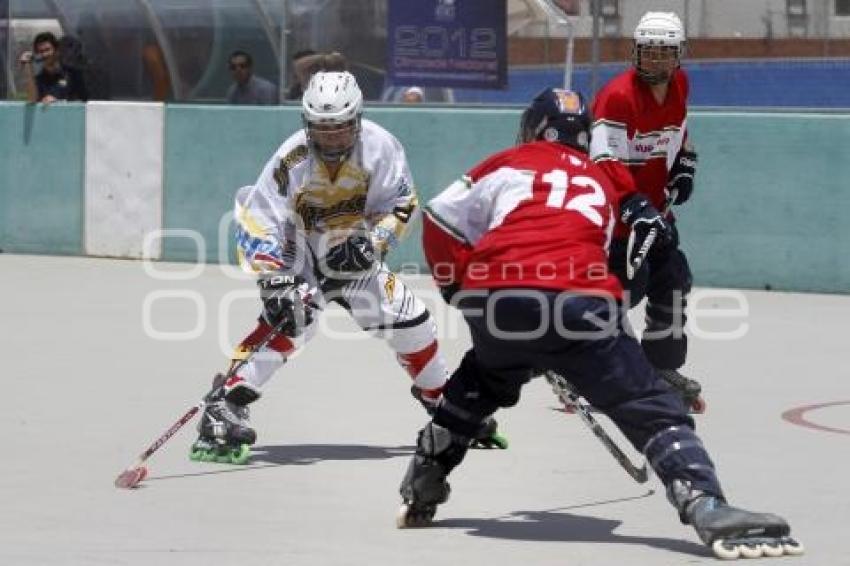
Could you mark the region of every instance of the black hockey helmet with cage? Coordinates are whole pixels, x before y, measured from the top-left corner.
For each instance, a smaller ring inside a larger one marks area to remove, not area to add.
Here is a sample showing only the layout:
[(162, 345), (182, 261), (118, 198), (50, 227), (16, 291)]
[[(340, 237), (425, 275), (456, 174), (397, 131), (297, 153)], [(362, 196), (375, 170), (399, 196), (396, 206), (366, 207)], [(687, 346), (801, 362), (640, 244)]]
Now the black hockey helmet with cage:
[(579, 92), (557, 88), (546, 88), (536, 96), (522, 114), (517, 142), (524, 143), (536, 140), (554, 141), (588, 153), (592, 119), (591, 112), (584, 97)]

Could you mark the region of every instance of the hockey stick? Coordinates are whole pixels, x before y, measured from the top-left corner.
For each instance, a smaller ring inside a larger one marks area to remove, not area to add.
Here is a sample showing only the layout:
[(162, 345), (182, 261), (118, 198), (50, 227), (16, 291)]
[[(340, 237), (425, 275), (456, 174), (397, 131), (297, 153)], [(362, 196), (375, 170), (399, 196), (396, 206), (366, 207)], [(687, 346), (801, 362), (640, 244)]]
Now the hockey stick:
[[(134, 465), (121, 472), (114, 482), (115, 487), (126, 489), (134, 488), (147, 477), (148, 471), (144, 463), (150, 457), (199, 412), (205, 408), (208, 399), (214, 390), (211, 390), (195, 405), (187, 411), (144, 451), (140, 455)], [(251, 351), (248, 355), (236, 363), (229, 369), (223, 382), (224, 383), (246, 364), (263, 348), (271, 342), (280, 332), (284, 325), (290, 322), (288, 318), (284, 318), (274, 327), (268, 333)], [(312, 294), (307, 294), (304, 298), (305, 304), (315, 309), (321, 309), (312, 299)]]
[[(627, 279), (632, 280), (644, 262), (652, 246), (657, 238), (658, 233), (656, 228), (652, 228), (641, 246), (634, 260), (630, 261), (627, 260), (626, 271)], [(668, 215), (672, 206), (678, 195), (678, 190), (672, 189), (669, 193), (665, 203), (665, 206), (661, 213), (662, 218), (666, 218)]]
[(610, 437), (592, 415), (589, 406), (583, 403), (572, 385), (562, 376), (550, 370), (544, 370), (543, 375), (563, 404), (576, 407), (577, 412), (583, 421), (628, 474), (637, 482), (642, 484), (649, 480), (649, 470), (645, 462), (641, 467), (637, 467)]

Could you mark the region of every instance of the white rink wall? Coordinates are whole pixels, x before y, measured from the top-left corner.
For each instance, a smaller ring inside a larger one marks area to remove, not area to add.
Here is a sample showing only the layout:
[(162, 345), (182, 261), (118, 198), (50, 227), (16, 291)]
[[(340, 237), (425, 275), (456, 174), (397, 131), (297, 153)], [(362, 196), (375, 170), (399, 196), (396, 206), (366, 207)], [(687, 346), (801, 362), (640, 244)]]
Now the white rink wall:
[(161, 239), (151, 239), (147, 250), (143, 250), (147, 233), (160, 231), (163, 227), (164, 125), (164, 105), (157, 103), (134, 103), (92, 102), (87, 105), (86, 120), (84, 250), (86, 255), (115, 257), (160, 259), (161, 255)]

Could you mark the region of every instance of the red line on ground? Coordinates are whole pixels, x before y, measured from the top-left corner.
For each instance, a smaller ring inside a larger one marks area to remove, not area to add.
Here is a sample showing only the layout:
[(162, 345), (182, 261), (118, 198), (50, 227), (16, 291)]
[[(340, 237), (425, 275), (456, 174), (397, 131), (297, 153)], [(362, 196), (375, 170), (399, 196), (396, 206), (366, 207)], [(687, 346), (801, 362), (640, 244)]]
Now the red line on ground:
[(850, 430), (829, 427), (817, 424), (806, 419), (805, 413), (823, 408), (841, 405), (849, 405), (850, 401), (839, 401), (835, 402), (825, 403), (799, 407), (790, 409), (782, 413), (782, 418), (787, 421), (793, 424), (812, 429), (843, 434), (850, 434)]

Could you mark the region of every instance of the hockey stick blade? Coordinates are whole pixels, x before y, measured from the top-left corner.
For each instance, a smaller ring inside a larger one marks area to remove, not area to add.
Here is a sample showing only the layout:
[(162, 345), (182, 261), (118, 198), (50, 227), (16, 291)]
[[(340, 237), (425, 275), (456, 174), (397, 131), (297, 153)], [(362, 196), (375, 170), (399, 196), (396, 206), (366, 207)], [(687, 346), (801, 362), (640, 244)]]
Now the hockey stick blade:
[[(126, 489), (131, 489), (136, 487), (147, 477), (148, 471), (144, 465), (145, 461), (163, 445), (199, 412), (205, 408), (207, 400), (214, 391), (209, 391), (203, 400), (192, 407), (185, 413), (141, 454), (134, 466), (129, 467), (119, 474), (114, 482), (115, 488)], [(249, 355), (232, 366), (227, 373), (228, 377), (232, 376), (235, 372), (246, 364), (255, 354), (269, 343), (281, 330), (287, 321), (283, 320), (268, 333), (254, 348)]]
[(116, 488), (130, 489), (136, 487), (147, 475), (147, 469), (144, 465), (145, 461), (174, 435), (179, 430), (197, 414), (206, 404), (202, 401), (191, 408), (166, 431), (149, 446), (139, 457), (135, 465), (124, 470), (116, 479), (114, 483)]
[(127, 489), (132, 489), (137, 487), (147, 476), (148, 472), (146, 467), (142, 465), (138, 465), (132, 468), (129, 468), (120, 474), (116, 479), (114, 483), (116, 488)]
[(550, 370), (545, 370), (543, 375), (563, 404), (575, 406), (578, 415), (625, 471), (637, 482), (641, 484), (646, 483), (649, 478), (649, 470), (645, 462), (641, 467), (637, 467), (610, 437), (592, 415), (589, 406), (582, 402), (579, 396), (565, 378)]

